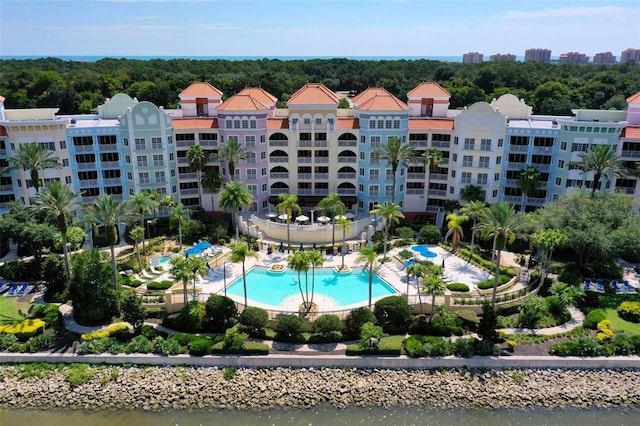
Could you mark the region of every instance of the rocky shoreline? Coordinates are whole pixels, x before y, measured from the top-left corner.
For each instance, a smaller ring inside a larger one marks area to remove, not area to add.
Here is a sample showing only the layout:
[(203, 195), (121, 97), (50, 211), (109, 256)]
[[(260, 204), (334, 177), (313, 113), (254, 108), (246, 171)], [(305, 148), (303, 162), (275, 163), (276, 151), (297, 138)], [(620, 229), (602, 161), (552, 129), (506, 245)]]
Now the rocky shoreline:
[(118, 366), (88, 366), (91, 377), (86, 383), (72, 387), (68, 379), (72, 366), (44, 370), (39, 374), (24, 374), (24, 367), (17, 365), (0, 366), (0, 407), (16, 408), (104, 410), (109, 409), (130, 409), (156, 411), (172, 409), (235, 409), (256, 410), (272, 408), (306, 408), (328, 403), (336, 408), (384, 406), (418, 406), (443, 409), (448, 408), (595, 407), (636, 406), (640, 401), (640, 370), (533, 369), (493, 370), (442, 369), (438, 370), (348, 369), (327, 368), (319, 369), (266, 368), (262, 369), (242, 368), (235, 370), (213, 367), (151, 367), (129, 368)]

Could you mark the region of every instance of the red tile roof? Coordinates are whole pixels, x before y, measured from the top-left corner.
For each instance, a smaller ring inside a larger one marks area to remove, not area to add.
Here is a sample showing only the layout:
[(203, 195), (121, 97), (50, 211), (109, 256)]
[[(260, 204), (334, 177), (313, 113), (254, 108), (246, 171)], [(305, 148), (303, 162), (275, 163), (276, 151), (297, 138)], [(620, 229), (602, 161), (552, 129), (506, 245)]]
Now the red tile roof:
[(186, 97), (221, 97), (224, 93), (207, 82), (197, 82), (190, 85), (179, 94), (179, 98)]
[(257, 99), (250, 95), (245, 95), (239, 94), (231, 97), (224, 101), (223, 103), (216, 107), (216, 110), (239, 111), (254, 111), (267, 110), (270, 108), (264, 104)]
[(174, 130), (195, 129), (217, 129), (218, 127), (217, 118), (174, 118), (172, 122)]
[(636, 138), (640, 139), (640, 126), (627, 126), (623, 131), (621, 135), (621, 137), (630, 138)]
[(325, 86), (319, 83), (308, 83), (293, 94), (288, 101), (288, 105), (337, 105), (339, 102), (337, 95)]
[(269, 118), (267, 121), (267, 128), (270, 129), (288, 129), (289, 127), (288, 123), (288, 119), (284, 118)]
[(639, 92), (635, 94), (626, 99), (626, 102), (629, 103), (640, 103), (640, 92)]
[(453, 130), (454, 124), (454, 119), (443, 119), (421, 118), (409, 118), (409, 130)]
[(357, 108), (358, 110), (369, 111), (406, 111), (410, 108), (403, 102), (394, 96), (389, 94), (390, 95), (376, 95), (369, 98), (360, 104)]
[(268, 92), (261, 88), (251, 87), (244, 89), (237, 94), (240, 95), (247, 95), (251, 96), (266, 105), (277, 102), (277, 98)]
[(337, 129), (341, 130), (348, 129), (359, 129), (359, 119), (357, 118), (338, 118), (337, 121)]
[(369, 88), (364, 91), (360, 93), (352, 98), (352, 103), (357, 104), (363, 102), (371, 97), (378, 95), (391, 95), (386, 89), (382, 88)]
[(450, 97), (450, 93), (443, 88), (437, 83), (433, 82), (423, 82), (415, 88), (408, 92), (407, 95), (408, 98), (416, 97), (421, 98)]

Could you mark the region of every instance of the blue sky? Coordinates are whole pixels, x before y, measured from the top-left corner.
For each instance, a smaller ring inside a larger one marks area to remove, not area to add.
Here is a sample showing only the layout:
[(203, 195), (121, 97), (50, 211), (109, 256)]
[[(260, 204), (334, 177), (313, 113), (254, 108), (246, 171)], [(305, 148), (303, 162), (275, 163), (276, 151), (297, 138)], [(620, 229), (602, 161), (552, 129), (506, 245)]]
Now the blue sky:
[(618, 57), (625, 48), (640, 48), (640, 0), (555, 0), (264, 0), (260, 1), (240, 0), (0, 0), (0, 56), (35, 55), (67, 56), (75, 55), (122, 56), (148, 55), (156, 56), (457, 56), (470, 51), (484, 52), (486, 59), (493, 53), (511, 53), (522, 56), (527, 48), (551, 48), (553, 57), (567, 51), (578, 51), (591, 56), (596, 52), (610, 51)]

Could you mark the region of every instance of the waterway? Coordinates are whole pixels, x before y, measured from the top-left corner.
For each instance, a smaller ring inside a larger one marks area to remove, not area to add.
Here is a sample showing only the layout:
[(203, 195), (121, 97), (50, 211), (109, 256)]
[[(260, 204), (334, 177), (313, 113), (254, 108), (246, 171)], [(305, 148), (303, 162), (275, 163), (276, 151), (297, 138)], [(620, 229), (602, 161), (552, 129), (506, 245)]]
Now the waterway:
[(226, 426), (255, 425), (453, 425), (485, 426), (536, 425), (588, 426), (595, 425), (617, 426), (636, 425), (640, 424), (640, 408), (624, 408), (590, 409), (558, 408), (552, 410), (543, 408), (487, 410), (477, 409), (437, 410), (420, 407), (366, 408), (337, 409), (329, 406), (323, 406), (304, 410), (290, 410), (276, 409), (256, 411), (223, 410), (207, 411), (182, 411), (176, 410), (159, 412), (125, 411), (108, 410), (91, 412), (78, 410), (29, 410), (0, 408), (0, 426), (86, 426), (120, 426), (125, 425), (148, 426), (192, 426), (222, 424)]

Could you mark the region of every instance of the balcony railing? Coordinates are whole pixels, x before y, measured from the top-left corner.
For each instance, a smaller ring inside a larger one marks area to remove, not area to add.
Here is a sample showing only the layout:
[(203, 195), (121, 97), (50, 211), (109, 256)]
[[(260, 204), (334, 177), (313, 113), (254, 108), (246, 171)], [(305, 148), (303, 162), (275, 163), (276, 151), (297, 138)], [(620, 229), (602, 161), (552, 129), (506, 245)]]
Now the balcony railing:
[(424, 188), (407, 188), (406, 190), (406, 194), (411, 195), (423, 195), (424, 193)]
[(623, 150), (621, 153), (621, 157), (627, 157), (636, 158), (640, 157), (640, 151), (627, 150)]
[(301, 195), (311, 195), (313, 194), (313, 190), (310, 188), (298, 188), (297, 191), (298, 194)]
[(340, 195), (356, 195), (356, 189), (348, 188), (338, 188), (336, 192)]
[(427, 148), (428, 146), (428, 142), (426, 141), (410, 141), (409, 143), (410, 147), (414, 148), (419, 147)]
[(187, 173), (179, 173), (179, 178), (182, 179), (186, 180), (193, 179), (197, 179), (197, 173), (193, 172), (189, 172)]
[(448, 141), (432, 141), (432, 147), (441, 148), (449, 148), (450, 146), (450, 142)]
[(121, 184), (122, 180), (121, 178), (104, 178), (103, 181), (105, 185)]
[(199, 145), (205, 147), (218, 147), (218, 141), (216, 140), (200, 140)]
[(190, 147), (195, 145), (195, 140), (186, 140), (184, 141), (176, 141), (176, 146), (179, 147)]
[[(338, 162), (341, 163), (356, 163), (357, 159), (356, 157), (338, 157)], [(373, 164), (373, 160), (371, 163)]]
[(550, 169), (550, 164), (546, 164), (532, 163), (531, 165), (541, 171), (549, 171)]
[(275, 163), (283, 163), (288, 162), (288, 157), (285, 157), (278, 156), (274, 157), (270, 157), (269, 161)]
[(11, 185), (0, 185), (0, 192), (4, 192), (11, 191), (13, 190), (13, 186)]
[(270, 173), (270, 178), (275, 179), (288, 179), (289, 177), (289, 173), (287, 172), (274, 172)]
[(430, 175), (430, 180), (434, 181), (444, 181), (448, 180), (448, 175), (446, 174), (437, 174), (435, 173)]
[(269, 146), (286, 147), (288, 147), (288, 141), (286, 140), (270, 140), (269, 142)]
[(357, 141), (353, 140), (339, 140), (338, 142), (338, 146), (341, 147), (353, 147), (357, 146)]
[(356, 173), (338, 173), (338, 179), (355, 179), (356, 177)]
[(74, 145), (75, 151), (78, 152), (89, 152), (94, 150), (94, 145)]
[(298, 173), (298, 179), (310, 179), (312, 178), (312, 174), (310, 173)]
[(178, 164), (188, 164), (188, 159), (185, 157), (178, 157)]
[(311, 163), (312, 161), (312, 157), (297, 157), (298, 164), (299, 163)]
[(315, 189), (314, 191), (314, 195), (320, 195), (325, 196), (323, 195), (328, 195), (329, 191), (328, 189)]
[(117, 150), (117, 144), (100, 144), (99, 146), (99, 150), (102, 151), (108, 151)]
[(430, 196), (446, 197), (447, 191), (443, 190), (441, 190), (429, 189), (428, 194)]
[(199, 194), (199, 190), (196, 188), (189, 188), (185, 189), (180, 189), (180, 194), (183, 195), (195, 195)]
[(321, 164), (330, 162), (328, 157), (315, 157), (315, 163), (319, 163)]
[(408, 173), (407, 176), (408, 179), (425, 179), (425, 173)]
[(631, 195), (635, 194), (636, 188), (634, 187), (617, 187), (614, 189), (618, 192), (625, 193), (623, 194)]
[(529, 149), (528, 145), (509, 145), (509, 150), (512, 152), (525, 152)]
[(87, 179), (83, 180), (79, 180), (80, 187), (84, 187), (82, 188), (89, 187), (94, 187), (98, 185), (98, 180), (96, 179)]
[(270, 195), (276, 195), (289, 193), (291, 191), (287, 188), (276, 188), (270, 190)]
[(328, 142), (325, 140), (316, 140), (314, 145), (316, 146), (314, 147), (326, 147), (328, 146)]
[(90, 169), (94, 169), (96, 168), (96, 164), (97, 163), (93, 162), (88, 163), (85, 162), (81, 163), (77, 163), (77, 165), (78, 169), (85, 170)]
[(311, 147), (313, 146), (313, 142), (310, 140), (301, 140), (303, 141), (299, 141), (298, 146), (301, 147)]
[(314, 175), (314, 179), (329, 179), (329, 174), (327, 173), (315, 173)]
[(538, 153), (551, 153), (552, 151), (552, 147), (546, 146), (534, 146), (533, 152)]

